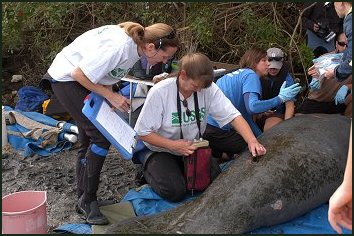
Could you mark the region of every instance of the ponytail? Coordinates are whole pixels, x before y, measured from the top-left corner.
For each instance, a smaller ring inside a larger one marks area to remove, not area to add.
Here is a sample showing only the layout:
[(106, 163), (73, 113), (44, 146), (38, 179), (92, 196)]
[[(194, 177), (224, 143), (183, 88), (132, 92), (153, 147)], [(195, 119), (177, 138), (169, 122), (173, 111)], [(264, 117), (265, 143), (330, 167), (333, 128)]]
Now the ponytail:
[(140, 46), (146, 43), (152, 43), (157, 44), (160, 39), (161, 41), (161, 48), (164, 49), (167, 47), (179, 47), (179, 41), (175, 31), (172, 27), (166, 24), (162, 23), (156, 23), (145, 28), (141, 25), (137, 23), (133, 22), (124, 22), (119, 24), (120, 27), (125, 29), (125, 31), (133, 40), (136, 44)]
[(133, 40), (137, 45), (140, 45), (144, 43), (144, 27), (141, 25), (137, 23), (133, 22), (124, 22), (119, 24), (120, 27), (125, 29), (125, 31)]

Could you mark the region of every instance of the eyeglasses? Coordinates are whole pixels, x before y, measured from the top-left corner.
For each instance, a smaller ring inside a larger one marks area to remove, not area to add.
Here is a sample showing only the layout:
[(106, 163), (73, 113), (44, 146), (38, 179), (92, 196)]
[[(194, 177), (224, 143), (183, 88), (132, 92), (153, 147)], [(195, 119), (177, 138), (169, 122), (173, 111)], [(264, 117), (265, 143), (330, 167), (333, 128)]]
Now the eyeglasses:
[(186, 99), (182, 100), (183, 107), (184, 106), (186, 109), (186, 114), (188, 117), (191, 116), (191, 112), (188, 107), (188, 103)]
[(343, 47), (347, 46), (348, 44), (346, 42), (342, 42), (338, 41), (337, 43), (339, 43), (337, 44)]
[(274, 60), (275, 61), (280, 61), (284, 58), (282, 57), (268, 57), (268, 61), (270, 62)]

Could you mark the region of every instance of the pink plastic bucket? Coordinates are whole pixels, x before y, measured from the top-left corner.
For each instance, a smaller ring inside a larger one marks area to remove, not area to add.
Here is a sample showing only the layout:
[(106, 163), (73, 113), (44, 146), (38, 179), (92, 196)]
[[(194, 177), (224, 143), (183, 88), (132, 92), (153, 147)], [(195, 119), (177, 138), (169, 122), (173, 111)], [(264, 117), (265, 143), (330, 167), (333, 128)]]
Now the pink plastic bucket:
[(46, 234), (48, 230), (47, 227), (47, 216), (46, 207), (47, 195), (45, 191), (21, 191), (2, 197), (2, 234)]

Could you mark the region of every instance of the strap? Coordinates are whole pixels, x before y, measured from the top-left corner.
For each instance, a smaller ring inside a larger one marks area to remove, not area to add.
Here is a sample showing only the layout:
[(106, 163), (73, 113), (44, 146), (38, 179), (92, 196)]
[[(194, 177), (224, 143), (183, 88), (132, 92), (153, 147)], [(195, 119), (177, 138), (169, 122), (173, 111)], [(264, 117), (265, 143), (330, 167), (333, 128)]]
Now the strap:
[(183, 139), (182, 127), (181, 122), (182, 121), (181, 118), (181, 106), (180, 101), (181, 103), (179, 92), (179, 84), (178, 82), (179, 78), (178, 76), (176, 80), (177, 88), (177, 106), (178, 116), (180, 127), (180, 138)]
[[(181, 101), (179, 93), (179, 84), (178, 82), (179, 78), (178, 76), (176, 80), (177, 88), (177, 108), (179, 121), (180, 127), (180, 138), (183, 139), (182, 127), (181, 122), (182, 121), (181, 118)], [(196, 120), (199, 131), (199, 138), (201, 138), (202, 137), (200, 127), (200, 117), (199, 108), (197, 92), (194, 92), (194, 98), (195, 110)]]
[(202, 137), (200, 129), (200, 117), (199, 108), (198, 99), (197, 92), (194, 92), (194, 100), (195, 106), (196, 120), (199, 131), (199, 138), (201, 138)]

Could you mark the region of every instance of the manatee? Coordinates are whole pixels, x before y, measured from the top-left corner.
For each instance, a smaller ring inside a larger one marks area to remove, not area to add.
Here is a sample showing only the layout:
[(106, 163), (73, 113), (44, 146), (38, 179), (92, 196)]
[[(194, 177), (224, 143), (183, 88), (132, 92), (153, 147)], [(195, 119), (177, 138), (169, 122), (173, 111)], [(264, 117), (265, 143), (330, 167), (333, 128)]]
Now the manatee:
[(259, 136), (260, 141), (267, 149), (267, 154), (260, 158), (253, 159), (247, 149), (243, 152), (226, 171), (219, 175), (217, 179), (197, 199), (171, 210), (151, 216), (138, 217), (108, 226), (106, 232), (123, 234), (134, 233), (176, 233), (181, 234), (202, 233), (238, 234), (245, 233), (260, 227), (279, 224), (294, 219), (327, 202), (332, 194), (341, 183), (345, 168), (349, 142), (349, 136), (351, 119), (340, 115), (314, 114), (306, 114), (297, 116), (285, 121)]

